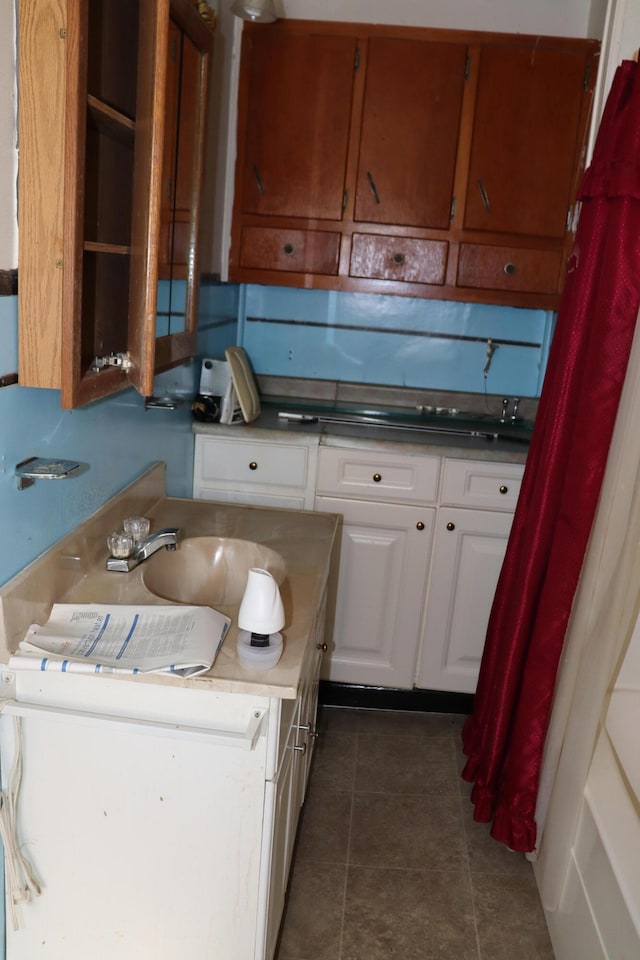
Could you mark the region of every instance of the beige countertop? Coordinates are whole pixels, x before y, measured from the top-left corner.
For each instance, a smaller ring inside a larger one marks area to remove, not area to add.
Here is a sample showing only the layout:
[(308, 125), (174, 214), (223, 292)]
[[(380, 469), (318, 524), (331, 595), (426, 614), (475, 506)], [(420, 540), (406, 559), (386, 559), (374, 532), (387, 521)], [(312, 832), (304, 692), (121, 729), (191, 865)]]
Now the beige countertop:
[(166, 497), (164, 491), (164, 465), (158, 463), (86, 521), (33, 562), (0, 589), (0, 660), (6, 662), (31, 623), (45, 623), (54, 602), (146, 604), (162, 604), (168, 601), (151, 593), (144, 584), (145, 569), (154, 563), (155, 555), (129, 573), (106, 572), (106, 536), (121, 525), (125, 516), (139, 514), (150, 517), (152, 531), (168, 526), (180, 527), (181, 537), (208, 536), (239, 538), (266, 545), (281, 555), (286, 564), (286, 576), (280, 588), (285, 609), (284, 650), (278, 665), (264, 672), (243, 668), (236, 655), (237, 606), (216, 607), (232, 618), (232, 625), (210, 672), (187, 680), (171, 676), (151, 675), (119, 678), (125, 682), (166, 684), (295, 699), (308, 640), (328, 579), (341, 518), (331, 514), (265, 508)]

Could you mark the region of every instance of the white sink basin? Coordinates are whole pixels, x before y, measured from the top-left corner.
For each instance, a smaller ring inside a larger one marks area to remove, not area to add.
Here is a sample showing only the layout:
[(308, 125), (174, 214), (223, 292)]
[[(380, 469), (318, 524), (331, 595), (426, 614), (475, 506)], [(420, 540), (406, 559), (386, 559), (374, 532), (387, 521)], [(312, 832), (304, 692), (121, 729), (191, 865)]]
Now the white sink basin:
[(180, 542), (176, 551), (160, 550), (143, 564), (142, 579), (147, 589), (157, 596), (176, 602), (214, 606), (222, 606), (240, 604), (247, 582), (248, 571), (252, 567), (258, 567), (269, 571), (279, 585), (283, 581), (286, 571), (285, 562), (279, 554), (265, 545), (246, 540), (220, 537), (193, 537)]

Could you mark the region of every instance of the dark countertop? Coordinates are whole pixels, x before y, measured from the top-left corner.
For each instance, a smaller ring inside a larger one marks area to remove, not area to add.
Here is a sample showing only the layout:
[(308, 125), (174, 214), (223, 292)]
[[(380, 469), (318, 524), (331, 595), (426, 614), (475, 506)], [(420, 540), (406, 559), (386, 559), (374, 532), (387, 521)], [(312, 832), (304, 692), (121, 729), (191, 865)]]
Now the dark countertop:
[[(397, 408), (367, 408), (343, 403), (339, 406), (315, 401), (271, 397), (263, 399), (261, 416), (251, 423), (227, 424), (192, 421), (193, 434), (238, 439), (291, 440), (328, 446), (346, 446), (393, 451), (399, 449), (412, 455), (429, 454), (448, 457), (519, 463), (525, 463), (532, 424), (503, 424), (489, 417), (467, 417), (463, 414), (431, 416)], [(277, 416), (280, 411), (301, 413), (320, 418), (312, 421), (290, 421)], [(438, 432), (415, 429), (419, 426), (438, 427)], [(341, 422), (335, 417), (344, 419), (361, 418), (359, 422)], [(371, 423), (365, 420), (374, 419), (381, 422)]]

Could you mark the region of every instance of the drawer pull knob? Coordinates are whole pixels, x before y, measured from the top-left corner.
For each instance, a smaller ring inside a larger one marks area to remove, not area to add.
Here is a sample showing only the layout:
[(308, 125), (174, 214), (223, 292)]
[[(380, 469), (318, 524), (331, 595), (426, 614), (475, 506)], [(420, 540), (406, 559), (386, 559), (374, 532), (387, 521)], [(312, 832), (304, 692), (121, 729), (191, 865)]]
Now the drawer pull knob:
[(509, 487), (505, 485), (501, 485), (499, 488), (499, 493), (505, 496), (508, 492)]
[(374, 482), (378, 483), (382, 481), (382, 477), (380, 473), (375, 473), (372, 478)]
[(257, 469), (258, 465), (256, 461), (251, 461), (249, 464), (249, 468), (250, 470), (254, 471)]
[(449, 531), (454, 531), (455, 529), (455, 523), (454, 523), (450, 521), (446, 525), (446, 529)]
[(424, 530), (425, 526), (424, 522), (420, 521), (418, 521), (416, 525), (416, 529), (420, 531)]
[(404, 264), (405, 260), (405, 256), (402, 252), (397, 252), (393, 254), (393, 260), (394, 264), (400, 265)]
[(515, 275), (516, 271), (516, 264), (509, 262), (504, 265), (504, 273), (509, 276)]
[(328, 646), (326, 642), (318, 642), (316, 646), (318, 650), (325, 652), (328, 650)]
[(287, 243), (283, 245), (283, 250), (286, 256), (293, 256), (295, 249), (292, 243)]

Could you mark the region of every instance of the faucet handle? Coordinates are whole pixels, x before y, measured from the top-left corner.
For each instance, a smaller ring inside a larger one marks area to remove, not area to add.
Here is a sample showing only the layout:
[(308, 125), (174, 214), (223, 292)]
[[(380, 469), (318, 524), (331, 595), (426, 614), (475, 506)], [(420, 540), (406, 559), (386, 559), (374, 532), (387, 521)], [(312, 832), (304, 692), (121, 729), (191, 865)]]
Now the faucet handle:
[(134, 543), (148, 536), (150, 529), (150, 519), (140, 516), (129, 516), (123, 522), (124, 531), (133, 537)]
[(107, 544), (111, 557), (120, 559), (127, 558), (132, 554), (134, 547), (134, 540), (131, 534), (126, 531), (122, 530), (112, 532), (107, 538)]

